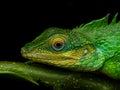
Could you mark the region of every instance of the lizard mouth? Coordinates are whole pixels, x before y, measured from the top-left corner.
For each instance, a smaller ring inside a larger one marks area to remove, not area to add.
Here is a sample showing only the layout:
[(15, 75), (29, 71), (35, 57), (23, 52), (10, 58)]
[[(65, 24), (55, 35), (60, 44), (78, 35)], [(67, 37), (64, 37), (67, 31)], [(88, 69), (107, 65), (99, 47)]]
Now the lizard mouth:
[(34, 62), (36, 62), (50, 65), (57, 66), (61, 66), (61, 65), (65, 67), (72, 65), (71, 66), (75, 64), (77, 60), (78, 61), (80, 59), (76, 59), (72, 57), (66, 56), (68, 55), (64, 56), (60, 55), (61, 56), (58, 55), (57, 57), (57, 54), (55, 58), (55, 55), (51, 54), (43, 53), (36, 54), (38, 53), (33, 54), (35, 53), (29, 53), (24, 50), (22, 51), (21, 49), (22, 56), (27, 59), (32, 60)]
[[(90, 64), (93, 65), (94, 61), (93, 63), (91, 59), (90, 59), (94, 54), (96, 51), (97, 50), (93, 47), (89, 45), (87, 45), (83, 47), (76, 50), (73, 50), (60, 53), (57, 53), (46, 50), (42, 50), (40, 49), (38, 50), (37, 48), (31, 51), (24, 50), (24, 48), (21, 49), (22, 56), (26, 58), (35, 62), (42, 63), (55, 66), (70, 67), (76, 66), (81, 67), (89, 67), (91, 68)], [(98, 58), (97, 56), (96, 59)], [(91, 61), (92, 63), (90, 63)]]
[(39, 54), (39, 57), (32, 55), (28, 53), (24, 54), (22, 54), (23, 57), (29, 59), (29, 60), (38, 61), (42, 61), (42, 60), (46, 61), (50, 60), (63, 61), (67, 61), (74, 60), (78, 60), (80, 59), (76, 59), (72, 57), (56, 57), (56, 58), (53, 56), (48, 56), (42, 55), (40, 56)]
[(56, 66), (61, 65), (67, 66), (70, 65), (77, 64), (81, 61), (85, 61), (86, 59), (87, 58), (92, 55), (92, 53), (95, 51), (91, 46), (87, 45), (89, 46), (84, 46), (84, 47), (77, 50), (65, 51), (67, 52), (60, 53), (56, 53), (45, 50), (39, 50), (39, 51), (36, 49), (31, 51), (27, 51), (23, 48), (22, 47), (21, 52), (22, 56), (26, 58), (35, 62), (41, 63), (45, 63), (46, 65), (46, 63), (54, 65), (58, 65)]
[(46, 61), (50, 60), (55, 61), (53, 60), (60, 61), (64, 61), (68, 60), (66, 61), (71, 60), (77, 60), (81, 59), (79, 58), (75, 55), (74, 56), (70, 54), (72, 54), (72, 51), (67, 52), (63, 53), (58, 53), (60, 54), (56, 53), (55, 53), (47, 51), (42, 51), (41, 49), (41, 53), (36, 52), (36, 50), (30, 51), (23, 50), (25, 49), (23, 48), (22, 47), (21, 52), (22, 56), (25, 58), (36, 61), (42, 61), (42, 60)]

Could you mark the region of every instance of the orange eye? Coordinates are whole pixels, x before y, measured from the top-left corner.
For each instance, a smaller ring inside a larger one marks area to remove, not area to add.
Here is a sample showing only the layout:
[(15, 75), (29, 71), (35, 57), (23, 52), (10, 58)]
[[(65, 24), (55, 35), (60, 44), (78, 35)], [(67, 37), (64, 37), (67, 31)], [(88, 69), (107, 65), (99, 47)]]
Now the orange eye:
[(65, 41), (66, 41), (64, 37), (57, 37), (53, 39), (50, 41), (50, 43), (51, 47), (56, 51), (62, 51), (60, 50), (64, 49), (65, 45)]

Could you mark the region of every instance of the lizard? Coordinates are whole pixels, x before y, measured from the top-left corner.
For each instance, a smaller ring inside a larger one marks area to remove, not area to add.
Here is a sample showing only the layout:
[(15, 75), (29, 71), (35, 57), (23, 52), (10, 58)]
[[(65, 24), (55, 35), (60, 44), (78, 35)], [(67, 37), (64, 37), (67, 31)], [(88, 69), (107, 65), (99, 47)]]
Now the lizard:
[(98, 71), (114, 79), (120, 80), (120, 21), (116, 22), (116, 21), (118, 14), (116, 14), (109, 24), (108, 22), (109, 14), (106, 15), (106, 16), (100, 19), (94, 20), (86, 24), (83, 24), (78, 27), (71, 29), (73, 30), (59, 28), (55, 27), (47, 28), (43, 33), (38, 36), (32, 41), (24, 45), (21, 49), (21, 53), (23, 57), (35, 62), (46, 64), (61, 68), (79, 72), (94, 72)]

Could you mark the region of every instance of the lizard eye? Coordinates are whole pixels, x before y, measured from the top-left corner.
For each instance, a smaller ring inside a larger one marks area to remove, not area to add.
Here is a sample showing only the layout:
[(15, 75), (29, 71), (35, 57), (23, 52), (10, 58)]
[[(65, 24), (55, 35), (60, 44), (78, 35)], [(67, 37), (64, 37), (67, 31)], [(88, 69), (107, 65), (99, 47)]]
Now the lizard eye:
[(63, 37), (57, 37), (53, 39), (52, 39), (50, 43), (53, 50), (54, 49), (56, 51), (60, 51), (64, 49), (65, 45), (65, 38)]
[(55, 44), (54, 42), (54, 47), (60, 49), (58, 48), (62, 48), (63, 44), (63, 42), (56, 42)]

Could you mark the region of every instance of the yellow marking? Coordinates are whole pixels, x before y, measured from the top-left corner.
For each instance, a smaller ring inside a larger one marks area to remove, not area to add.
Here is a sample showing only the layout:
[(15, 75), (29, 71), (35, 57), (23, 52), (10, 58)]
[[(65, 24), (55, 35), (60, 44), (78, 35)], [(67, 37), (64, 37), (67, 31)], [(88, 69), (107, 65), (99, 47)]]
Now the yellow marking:
[(64, 43), (66, 40), (67, 39), (63, 36), (57, 36), (53, 38), (52, 38), (49, 43), (50, 45), (51, 46), (52, 45), (53, 47), (56, 42), (60, 42)]
[[(65, 52), (57, 53), (52, 52), (43, 50), (40, 50), (40, 53), (36, 52), (38, 51), (36, 50), (35, 49), (32, 55), (33, 59), (36, 59), (33, 61), (39, 62), (51, 64), (60, 66), (61, 65), (67, 65), (65, 66), (69, 65), (73, 65), (74, 63), (74, 65), (78, 62), (79, 62), (81, 58), (86, 57), (86, 58), (90, 56), (95, 50), (94, 48), (88, 45), (84, 46), (84, 47), (77, 50), (73, 50)], [(88, 53), (84, 56), (83, 57), (84, 50), (88, 49), (86, 50), (88, 50)]]

